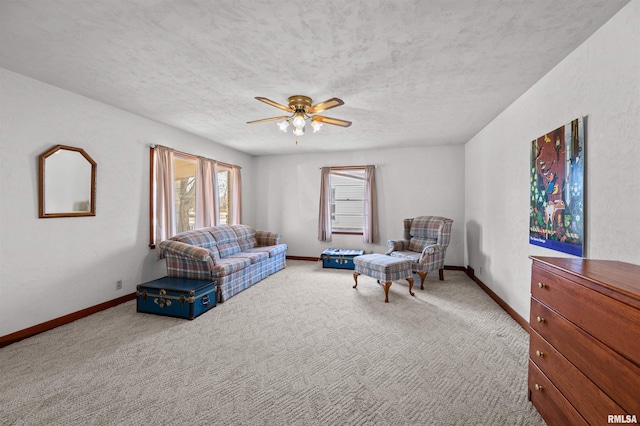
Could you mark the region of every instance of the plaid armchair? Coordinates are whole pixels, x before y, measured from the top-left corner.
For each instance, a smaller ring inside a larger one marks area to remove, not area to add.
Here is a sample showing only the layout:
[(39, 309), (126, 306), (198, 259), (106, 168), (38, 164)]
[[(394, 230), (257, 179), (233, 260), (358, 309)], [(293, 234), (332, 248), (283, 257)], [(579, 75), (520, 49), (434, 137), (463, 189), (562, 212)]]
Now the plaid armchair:
[(447, 247), (449, 245), (453, 220), (444, 217), (434, 216), (422, 216), (411, 219), (404, 219), (404, 236), (402, 240), (392, 240), (386, 241), (389, 249), (385, 254), (394, 257), (412, 260), (412, 271), (418, 274), (421, 279), (421, 289), (424, 289), (424, 281), (429, 271), (439, 270), (439, 280), (444, 280), (444, 260)]

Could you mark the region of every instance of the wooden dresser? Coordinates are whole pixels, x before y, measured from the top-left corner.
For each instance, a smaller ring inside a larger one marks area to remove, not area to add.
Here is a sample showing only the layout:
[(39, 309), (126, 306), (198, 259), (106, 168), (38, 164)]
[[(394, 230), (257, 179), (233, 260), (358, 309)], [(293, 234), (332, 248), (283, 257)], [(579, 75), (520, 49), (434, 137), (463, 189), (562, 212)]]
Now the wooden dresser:
[(573, 258), (531, 257), (533, 261), (531, 280), (530, 343), (528, 374), (528, 387), (529, 399), (549, 425), (605, 425), (609, 423), (628, 423), (635, 419), (640, 423), (640, 266), (620, 262)]

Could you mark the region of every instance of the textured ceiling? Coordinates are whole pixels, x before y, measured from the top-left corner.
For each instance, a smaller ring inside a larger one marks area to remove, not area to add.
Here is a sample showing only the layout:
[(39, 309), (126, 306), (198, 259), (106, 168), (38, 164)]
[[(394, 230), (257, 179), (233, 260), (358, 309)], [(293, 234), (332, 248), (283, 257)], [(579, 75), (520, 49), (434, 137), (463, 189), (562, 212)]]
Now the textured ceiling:
[[(254, 155), (280, 154), (465, 143), (616, 13), (629, 0), (437, 0), (321, 0), (312, 2), (273, 0), (4, 0), (0, 2), (0, 67), (11, 70)], [(323, 114), (354, 122), (349, 129), (325, 125), (319, 133), (307, 132), (296, 146), (292, 132), (282, 133), (274, 122), (247, 125), (246, 121), (282, 115), (282, 111), (253, 99), (258, 95), (286, 105), (289, 95), (310, 95), (314, 103), (338, 96), (346, 103)]]

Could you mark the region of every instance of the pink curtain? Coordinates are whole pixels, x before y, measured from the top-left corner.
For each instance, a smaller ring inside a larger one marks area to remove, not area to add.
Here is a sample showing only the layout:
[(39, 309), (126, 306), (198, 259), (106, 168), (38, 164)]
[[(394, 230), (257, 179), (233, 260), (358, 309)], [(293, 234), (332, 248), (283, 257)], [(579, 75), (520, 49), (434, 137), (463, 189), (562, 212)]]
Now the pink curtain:
[(174, 219), (175, 215), (174, 182), (174, 153), (171, 149), (157, 145), (154, 150), (155, 156), (155, 216), (156, 228), (155, 245), (175, 235), (176, 231), (175, 223)]
[(323, 167), (321, 170), (321, 183), (320, 194), (319, 213), (318, 236), (318, 241), (331, 241), (332, 234), (331, 223), (331, 214), (330, 210), (331, 204), (331, 185), (330, 180), (331, 168), (327, 167)]
[(214, 213), (214, 226), (220, 224), (219, 198), (219, 194), (218, 187), (219, 189), (218, 174), (218, 166), (216, 160), (211, 160), (213, 167), (214, 187), (213, 202), (212, 206)]
[(377, 243), (379, 240), (377, 207), (377, 191), (375, 179), (375, 166), (369, 165), (365, 167), (364, 215), (363, 240), (366, 243)]
[(232, 166), (232, 203), (231, 201), (232, 208), (232, 224), (241, 224), (242, 214), (242, 191), (241, 168), (238, 166)]
[(215, 165), (213, 160), (201, 157), (197, 157), (196, 170), (196, 199), (195, 204), (196, 208), (195, 223), (195, 228), (202, 228), (216, 225), (215, 216), (216, 218), (215, 210), (217, 199), (217, 189), (215, 175)]

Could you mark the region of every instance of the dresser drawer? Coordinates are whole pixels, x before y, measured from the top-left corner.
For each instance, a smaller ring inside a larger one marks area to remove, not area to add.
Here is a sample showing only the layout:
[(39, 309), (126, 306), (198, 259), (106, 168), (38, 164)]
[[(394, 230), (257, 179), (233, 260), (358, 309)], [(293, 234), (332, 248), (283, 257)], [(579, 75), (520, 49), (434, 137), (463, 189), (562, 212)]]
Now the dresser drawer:
[(530, 321), (531, 328), (549, 343), (582, 373), (587, 376), (612, 399), (629, 413), (640, 413), (640, 399), (636, 397), (640, 394), (640, 367), (632, 363), (583, 331), (554, 311), (536, 299), (532, 297)]
[(566, 318), (608, 346), (613, 347), (624, 356), (638, 364), (640, 363), (640, 310), (567, 279), (559, 276), (545, 269), (534, 265), (532, 270), (531, 295), (561, 314)]
[(536, 332), (532, 330), (530, 334), (530, 358), (545, 375), (551, 380), (554, 385), (590, 424), (603, 424), (607, 422), (607, 416), (613, 414), (628, 414), (610, 398), (587, 377), (581, 372)]
[(549, 426), (564, 426), (569, 425), (576, 426), (589, 425), (585, 420), (533, 362), (529, 360), (528, 380), (529, 394), (529, 398), (538, 411)]

